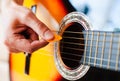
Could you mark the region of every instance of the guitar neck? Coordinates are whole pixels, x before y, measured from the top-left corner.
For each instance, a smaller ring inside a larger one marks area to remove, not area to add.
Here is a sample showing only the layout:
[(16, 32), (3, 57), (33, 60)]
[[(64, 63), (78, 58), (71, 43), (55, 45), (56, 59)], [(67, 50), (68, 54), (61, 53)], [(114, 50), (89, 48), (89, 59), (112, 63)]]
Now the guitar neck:
[(84, 55), (81, 61), (81, 63), (92, 66), (104, 68), (109, 69), (116, 70), (120, 70), (120, 57), (119, 59), (120, 55), (120, 33), (116, 32), (107, 32), (101, 31), (103, 32), (99, 31), (101, 32), (97, 31), (86, 31), (82, 32), (84, 33), (84, 38), (85, 42), (84, 40), (85, 46), (84, 51)]

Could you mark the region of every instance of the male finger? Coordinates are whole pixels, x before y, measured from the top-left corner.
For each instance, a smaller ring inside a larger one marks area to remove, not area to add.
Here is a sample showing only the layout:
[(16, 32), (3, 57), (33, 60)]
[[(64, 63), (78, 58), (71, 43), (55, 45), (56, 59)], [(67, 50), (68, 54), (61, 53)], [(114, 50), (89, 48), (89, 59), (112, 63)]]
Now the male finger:
[(34, 14), (33, 12), (32, 14), (32, 11), (28, 9), (24, 8), (23, 13), (19, 14), (23, 16), (21, 17), (20, 18), (20, 22), (21, 20), (22, 24), (24, 24), (31, 28), (43, 39), (48, 41), (54, 39), (54, 36), (51, 30), (43, 23), (38, 19), (37, 18)]

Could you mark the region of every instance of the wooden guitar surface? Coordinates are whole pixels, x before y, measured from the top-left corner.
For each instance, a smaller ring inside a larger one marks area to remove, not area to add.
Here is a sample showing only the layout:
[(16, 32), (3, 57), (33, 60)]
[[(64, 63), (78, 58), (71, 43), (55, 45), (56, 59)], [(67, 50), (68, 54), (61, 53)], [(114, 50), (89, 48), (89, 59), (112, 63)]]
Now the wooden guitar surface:
[[(9, 60), (10, 68), (10, 75), (11, 81), (68, 81), (62, 77), (58, 72), (55, 65), (54, 54), (54, 42), (50, 43), (46, 46), (45, 47), (40, 49), (36, 51), (32, 54), (30, 59), (29, 74), (26, 74), (25, 72), (26, 60), (26, 56), (23, 52), (19, 53), (11, 53), (10, 56), (10, 62)], [(73, 9), (69, 6), (70, 9), (67, 8), (68, 5), (66, 5), (67, 0), (24, 0), (24, 6), (30, 9), (33, 7), (36, 8), (34, 12), (39, 19), (48, 26), (51, 30), (56, 31), (58, 31), (59, 27), (59, 24), (61, 20), (65, 15), (72, 11), (74, 11), (74, 9)], [(97, 69), (94, 67), (92, 67), (87, 73), (84, 77), (76, 81), (96, 81), (112, 81), (112, 79), (108, 76), (112, 76), (113, 77), (115, 81), (119, 81), (120, 80), (119, 75), (120, 77), (120, 73), (116, 72), (107, 71), (105, 70)], [(71, 9), (71, 11), (69, 10)]]
[[(47, 46), (33, 53), (30, 59), (30, 67), (29, 74), (25, 74), (25, 59), (26, 61), (25, 55), (24, 53), (20, 53), (16, 54), (12, 53), (10, 55), (10, 75), (11, 81), (58, 81), (62, 78), (61, 77), (56, 69), (56, 67), (54, 61), (54, 55), (53, 57), (54, 52), (54, 48), (53, 43), (49, 43)], [(49, 27), (50, 27), (51, 30), (58, 31), (56, 30), (57, 28), (54, 28), (54, 24), (57, 27), (58, 27), (58, 23), (56, 22), (59, 22), (62, 18), (63, 16), (67, 14), (67, 12), (65, 10), (63, 5), (62, 4), (61, 0), (34, 0), (36, 1), (32, 0), (25, 0), (24, 2), (24, 6), (25, 6), (31, 9), (32, 6), (36, 6), (36, 13), (35, 13), (38, 18), (42, 21)], [(44, 10), (45, 9), (46, 7), (48, 11)], [(52, 16), (50, 16), (49, 12), (50, 12)], [(51, 22), (54, 21), (55, 23)], [(41, 5), (42, 4), (44, 5)], [(45, 8), (44, 7), (45, 5)], [(42, 10), (43, 9), (43, 12)]]

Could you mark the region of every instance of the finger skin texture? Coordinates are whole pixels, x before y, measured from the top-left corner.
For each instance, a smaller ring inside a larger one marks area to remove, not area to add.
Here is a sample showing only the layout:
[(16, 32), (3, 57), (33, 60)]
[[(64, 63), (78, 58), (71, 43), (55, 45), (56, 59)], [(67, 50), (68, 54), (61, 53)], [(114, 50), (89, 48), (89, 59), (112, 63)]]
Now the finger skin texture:
[[(50, 40), (54, 39), (54, 35), (50, 29), (43, 23), (37, 18), (31, 10), (26, 8), (21, 5), (17, 4), (18, 3), (13, 1), (15, 0), (11, 1), (7, 6), (6, 5), (4, 9), (1, 9), (2, 13), (1, 11), (1, 22), (0, 24), (3, 28), (4, 26), (5, 39), (5, 43), (8, 48), (10, 52), (26, 52), (31, 53), (47, 45), (49, 40)], [(41, 39), (38, 38), (41, 37)]]

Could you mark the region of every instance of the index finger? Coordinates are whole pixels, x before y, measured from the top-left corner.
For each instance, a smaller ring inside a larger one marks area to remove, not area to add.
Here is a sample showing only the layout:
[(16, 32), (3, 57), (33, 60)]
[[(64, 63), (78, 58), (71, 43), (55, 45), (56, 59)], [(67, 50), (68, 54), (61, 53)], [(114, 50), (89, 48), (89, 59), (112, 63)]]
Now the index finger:
[(24, 12), (19, 15), (21, 15), (20, 19), (21, 23), (26, 25), (31, 28), (43, 39), (47, 41), (54, 39), (54, 35), (50, 29), (42, 22), (37, 18), (31, 10), (24, 8), (22, 11)]

